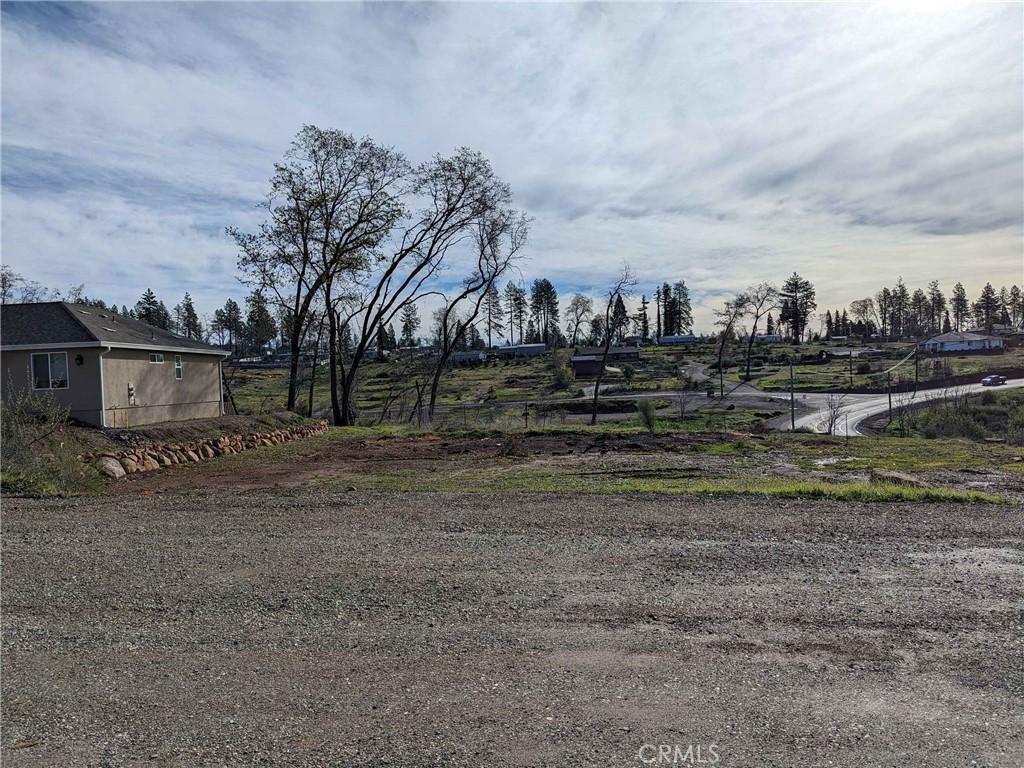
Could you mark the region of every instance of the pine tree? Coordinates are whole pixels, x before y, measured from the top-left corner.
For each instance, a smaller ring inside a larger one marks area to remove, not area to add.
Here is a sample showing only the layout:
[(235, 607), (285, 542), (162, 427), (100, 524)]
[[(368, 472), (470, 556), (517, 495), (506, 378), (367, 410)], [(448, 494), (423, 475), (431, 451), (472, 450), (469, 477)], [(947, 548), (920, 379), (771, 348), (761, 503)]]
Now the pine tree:
[(247, 310), (244, 333), (247, 340), (254, 351), (260, 350), (267, 344), (276, 337), (278, 332), (277, 325), (269, 309), (267, 299), (261, 290), (257, 289), (246, 298)]
[(519, 331), (519, 344), (524, 343), (524, 324), (526, 320), (528, 307), (525, 290), (522, 286), (510, 281), (506, 286), (504, 293), (510, 332), (509, 337), (510, 343), (514, 343), (515, 331)]
[(492, 338), (494, 333), (500, 331), (503, 327), (505, 314), (502, 304), (502, 298), (496, 284), (492, 283), (486, 292), (483, 302), (483, 318), (487, 336), (487, 348), (493, 347)]
[(620, 344), (625, 333), (629, 320), (627, 310), (620, 294), (616, 299), (611, 316), (612, 334), (615, 340)]
[(667, 282), (662, 284), (661, 288), (662, 306), (662, 325), (664, 335), (670, 336), (679, 334), (678, 315), (678, 304), (672, 293), (670, 285)]
[(826, 311), (825, 321), (825, 336), (826, 340), (832, 339), (833, 331), (833, 317), (831, 311)]
[(951, 300), (951, 304), (953, 323), (954, 328), (957, 332), (962, 331), (970, 309), (966, 292), (962, 283), (957, 282), (953, 289)]
[(421, 323), (415, 304), (410, 303), (403, 307), (400, 318), (401, 324), (401, 345), (405, 347), (413, 347), (417, 346), (415, 335)]
[(997, 319), (999, 310), (999, 304), (998, 297), (991, 283), (986, 283), (979, 298), (974, 304), (973, 308), (975, 321), (978, 326), (984, 328), (990, 333)]
[(797, 342), (802, 340), (811, 314), (817, 306), (815, 299), (815, 289), (811, 283), (794, 272), (784, 283), (779, 294), (782, 304), (782, 310), (779, 317), (779, 322), (789, 325), (791, 338)]
[(662, 335), (662, 320), (661, 305), (662, 305), (661, 290), (660, 285), (655, 291), (654, 297), (656, 308), (656, 333), (655, 338), (659, 340)]
[(680, 280), (674, 284), (673, 291), (673, 297), (677, 313), (677, 333), (684, 334), (688, 334), (692, 332), (693, 321), (691, 304), (688, 289), (684, 281)]
[(932, 333), (938, 332), (942, 325), (947, 306), (946, 298), (940, 288), (937, 279), (928, 283), (928, 294), (930, 314), (930, 320), (928, 330)]
[(156, 327), (162, 327), (160, 324), (163, 320), (160, 309), (161, 303), (151, 289), (147, 289), (136, 304), (134, 309), (136, 318), (143, 322)]
[(553, 337), (553, 327), (557, 325), (559, 318), (558, 296), (554, 286), (546, 279), (540, 278), (535, 280), (531, 288), (530, 297), (530, 307), (531, 315), (542, 341), (550, 348), (557, 339)]
[(775, 326), (774, 321), (771, 314), (769, 313), (766, 320), (766, 334), (770, 336), (775, 334)]
[(634, 318), (634, 327), (638, 335), (643, 339), (648, 339), (650, 334), (650, 327), (648, 313), (648, 303), (645, 295), (642, 295), (638, 311)]
[(241, 309), (239, 305), (232, 299), (228, 299), (222, 309), (215, 310), (214, 317), (214, 329), (227, 337), (227, 342), (231, 350), (235, 352), (237, 343), (241, 338), (244, 332)]

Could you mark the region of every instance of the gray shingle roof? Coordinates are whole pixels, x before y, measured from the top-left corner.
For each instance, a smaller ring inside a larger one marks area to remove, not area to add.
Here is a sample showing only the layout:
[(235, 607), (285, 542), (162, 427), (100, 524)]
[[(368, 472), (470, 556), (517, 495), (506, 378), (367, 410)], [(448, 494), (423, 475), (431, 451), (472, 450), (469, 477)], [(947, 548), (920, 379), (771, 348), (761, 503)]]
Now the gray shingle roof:
[(83, 344), (92, 343), (116, 346), (144, 346), (156, 349), (180, 349), (203, 353), (225, 354), (220, 349), (149, 325), (104, 309), (60, 302), (4, 305), (0, 310), (0, 343), (3, 347), (58, 344)]

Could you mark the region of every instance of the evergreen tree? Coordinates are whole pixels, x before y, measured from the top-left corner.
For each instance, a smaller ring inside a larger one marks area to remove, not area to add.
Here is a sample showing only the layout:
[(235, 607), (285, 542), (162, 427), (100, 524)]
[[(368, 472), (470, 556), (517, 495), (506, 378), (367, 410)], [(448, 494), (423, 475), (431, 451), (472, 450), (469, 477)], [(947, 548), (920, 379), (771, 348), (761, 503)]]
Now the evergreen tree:
[(825, 336), (826, 340), (832, 339), (833, 331), (833, 317), (831, 311), (826, 311), (825, 321)]
[(627, 311), (621, 295), (617, 296), (612, 310), (611, 321), (612, 327), (611, 332), (616, 342), (621, 343), (626, 331), (628, 327), (629, 319)]
[(797, 342), (802, 340), (811, 314), (817, 306), (815, 299), (815, 289), (811, 283), (794, 272), (785, 282), (782, 287), (779, 295), (782, 301), (782, 310), (778, 321), (788, 325), (792, 339)]
[(944, 318), (941, 329), (942, 333), (947, 333), (951, 332), (952, 328), (950, 317), (948, 310), (944, 314)]
[(509, 337), (510, 343), (515, 344), (515, 331), (518, 330), (520, 344), (524, 343), (524, 324), (527, 318), (528, 307), (525, 290), (522, 286), (510, 281), (506, 286), (504, 293), (510, 332)]
[(553, 338), (553, 328), (557, 326), (559, 318), (559, 309), (557, 292), (552, 284), (546, 279), (540, 278), (535, 280), (531, 288), (530, 297), (530, 307), (531, 315), (542, 341), (550, 347), (554, 344), (558, 337)]
[(771, 314), (769, 313), (766, 320), (766, 334), (770, 336), (775, 334), (775, 326), (774, 321)]
[(928, 329), (930, 333), (937, 333), (940, 329), (943, 323), (943, 319), (947, 306), (946, 298), (940, 288), (937, 279), (928, 283), (928, 295), (930, 314), (930, 320)]
[(909, 309), (910, 299), (909, 291), (900, 275), (891, 293), (891, 313), (890, 324), (891, 332), (894, 337), (899, 338), (905, 335)]
[(962, 283), (957, 282), (953, 289), (951, 300), (952, 317), (954, 329), (959, 332), (963, 330), (968, 317), (970, 308), (966, 292)]
[(180, 305), (181, 309), (181, 318), (179, 328), (179, 333), (187, 338), (195, 340), (201, 340), (203, 335), (202, 325), (196, 311), (190, 294), (186, 292)]
[(230, 349), (235, 352), (237, 343), (241, 340), (244, 330), (241, 308), (233, 299), (228, 299), (222, 309), (216, 309), (214, 315), (214, 329), (226, 337)]
[(991, 283), (986, 283), (978, 300), (974, 303), (973, 308), (975, 323), (986, 330), (991, 333), (993, 326), (997, 320), (999, 309), (999, 304), (998, 297)]
[(267, 300), (261, 290), (257, 289), (246, 298), (247, 310), (244, 333), (247, 341), (253, 351), (261, 350), (267, 344), (276, 337), (278, 332), (277, 325), (269, 308)]
[(493, 347), (493, 334), (502, 330), (505, 316), (501, 295), (496, 284), (492, 282), (485, 295), (483, 302), (483, 318), (487, 336), (487, 348)]
[(1011, 324), (1013, 328), (1020, 329), (1024, 323), (1024, 294), (1016, 284), (1010, 287), (1008, 305)]
[(166, 311), (166, 307), (160, 308), (163, 306), (151, 289), (147, 289), (135, 306), (135, 318), (154, 327), (165, 328), (169, 325), (169, 317), (165, 318)]
[(661, 307), (662, 303), (661, 292), (661, 288), (660, 286), (656, 288), (654, 296), (656, 308), (656, 321), (655, 338), (659, 340), (662, 335), (662, 316)]
[(648, 303), (645, 295), (642, 295), (638, 311), (634, 319), (636, 333), (643, 339), (649, 338), (650, 334), (650, 327), (648, 313)]
[(412, 347), (417, 346), (416, 339), (416, 333), (421, 323), (415, 304), (410, 303), (403, 307), (400, 318), (401, 324), (401, 346), (408, 347)]
[(677, 333), (684, 334), (688, 334), (692, 332), (693, 321), (691, 304), (688, 289), (684, 281), (680, 280), (674, 284), (673, 291), (673, 297), (677, 314)]
[(679, 331), (678, 315), (679, 315), (677, 300), (673, 297), (670, 285), (667, 282), (662, 284), (660, 291), (662, 300), (662, 322), (663, 334), (667, 336), (677, 335)]

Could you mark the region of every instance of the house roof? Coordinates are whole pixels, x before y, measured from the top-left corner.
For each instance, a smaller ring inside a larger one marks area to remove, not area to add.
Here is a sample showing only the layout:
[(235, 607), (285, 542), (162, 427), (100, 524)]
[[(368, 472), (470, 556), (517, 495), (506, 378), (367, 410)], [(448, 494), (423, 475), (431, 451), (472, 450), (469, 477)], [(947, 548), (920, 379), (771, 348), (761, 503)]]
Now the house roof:
[(29, 304), (12, 304), (0, 306), (0, 346), (4, 349), (41, 347), (62, 345), (89, 346), (109, 346), (123, 348), (147, 348), (209, 354), (227, 355), (223, 350), (100, 308), (61, 302), (48, 302)]
[(948, 343), (980, 341), (996, 338), (985, 334), (959, 332), (951, 331), (928, 339), (926, 343)]

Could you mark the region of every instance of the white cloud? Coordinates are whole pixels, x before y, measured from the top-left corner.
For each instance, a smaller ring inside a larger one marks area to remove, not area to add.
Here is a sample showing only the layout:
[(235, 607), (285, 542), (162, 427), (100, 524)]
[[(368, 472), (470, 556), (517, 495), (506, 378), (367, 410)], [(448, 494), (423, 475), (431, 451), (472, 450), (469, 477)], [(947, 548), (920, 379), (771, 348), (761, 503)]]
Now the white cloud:
[[(975, 294), (985, 282), (1021, 283), (1024, 119), (1022, 19), (1015, 6), (975, 5), (922, 14), (875, 5), (789, 4), (73, 4), (3, 4), (3, 260), (35, 279), (60, 285), (84, 281), (90, 293), (129, 304), (148, 286), (170, 302), (189, 289), (206, 312), (242, 290), (234, 279), (234, 249), (222, 234), (224, 225), (251, 227), (273, 165), (303, 122), (335, 127), (395, 145), (416, 161), (466, 144), (487, 154), (536, 222), (525, 277), (546, 276), (567, 296), (576, 288), (598, 293), (627, 258), (650, 294), (658, 281), (686, 279), (696, 296), (720, 296), (763, 278), (780, 280), (796, 269), (816, 283), (821, 305), (840, 306), (902, 276), (913, 286), (937, 277), (947, 289), (959, 278)], [(696, 311), (698, 326), (711, 326), (710, 306)]]

